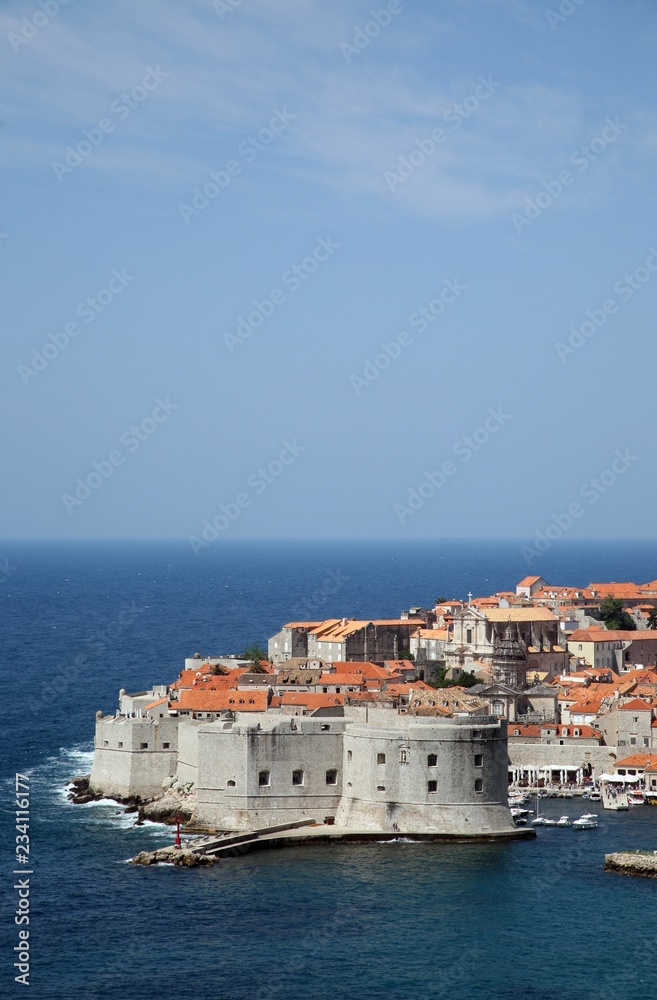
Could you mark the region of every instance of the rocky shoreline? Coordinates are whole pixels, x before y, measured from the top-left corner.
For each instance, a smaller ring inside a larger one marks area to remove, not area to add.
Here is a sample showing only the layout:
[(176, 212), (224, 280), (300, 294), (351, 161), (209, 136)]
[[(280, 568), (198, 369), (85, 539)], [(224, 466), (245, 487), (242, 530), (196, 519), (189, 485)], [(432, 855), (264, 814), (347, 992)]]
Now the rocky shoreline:
[(75, 804), (83, 804), (107, 798), (111, 798), (118, 803), (125, 806), (125, 813), (137, 813), (136, 826), (148, 820), (174, 826), (178, 817), (184, 824), (192, 819), (193, 811), (192, 792), (191, 788), (178, 786), (174, 779), (170, 779), (159, 798), (145, 800), (138, 796), (127, 797), (109, 796), (105, 793), (91, 790), (89, 774), (72, 778), (69, 786), (68, 799)]
[(624, 852), (605, 855), (605, 870), (634, 876), (657, 878), (657, 853)]
[(218, 862), (220, 858), (196, 853), (186, 848), (167, 847), (153, 851), (142, 851), (130, 860), (132, 864), (146, 866), (161, 864), (172, 864), (180, 867), (189, 868), (212, 865)]

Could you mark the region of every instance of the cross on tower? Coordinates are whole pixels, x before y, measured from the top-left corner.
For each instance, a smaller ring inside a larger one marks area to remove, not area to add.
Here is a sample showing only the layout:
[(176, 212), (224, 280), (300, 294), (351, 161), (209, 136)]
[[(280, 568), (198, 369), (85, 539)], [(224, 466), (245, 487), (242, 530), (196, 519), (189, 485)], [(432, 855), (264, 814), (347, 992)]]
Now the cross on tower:
[(467, 597), (468, 595), (468, 603), (469, 607), (471, 605), (471, 601), (473, 596), (472, 592), (468, 592)]

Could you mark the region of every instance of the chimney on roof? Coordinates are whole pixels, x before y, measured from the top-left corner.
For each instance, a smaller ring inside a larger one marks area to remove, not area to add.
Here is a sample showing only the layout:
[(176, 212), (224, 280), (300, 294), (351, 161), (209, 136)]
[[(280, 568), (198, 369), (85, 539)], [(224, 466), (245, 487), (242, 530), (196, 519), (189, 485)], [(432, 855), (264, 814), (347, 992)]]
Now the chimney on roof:
[(342, 625), (345, 626), (347, 625), (348, 621), (349, 620), (345, 617), (343, 617), (342, 621)]

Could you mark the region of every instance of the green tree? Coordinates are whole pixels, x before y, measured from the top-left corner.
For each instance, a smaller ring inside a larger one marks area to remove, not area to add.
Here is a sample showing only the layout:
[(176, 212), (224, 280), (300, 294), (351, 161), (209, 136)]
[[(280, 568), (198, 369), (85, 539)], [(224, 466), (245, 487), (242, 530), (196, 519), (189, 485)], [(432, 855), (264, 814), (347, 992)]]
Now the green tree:
[(650, 612), (647, 624), (647, 628), (652, 630), (657, 629), (657, 609), (654, 609)]
[(603, 599), (600, 608), (600, 613), (607, 629), (612, 630), (636, 630), (637, 626), (633, 618), (623, 608), (623, 603), (621, 599), (617, 599), (611, 595)]
[(210, 672), (213, 675), (225, 676), (229, 673), (229, 669), (221, 664), (214, 664)]
[(250, 646), (246, 647), (240, 657), (250, 662), (250, 672), (255, 673), (267, 673), (266, 669), (261, 665), (261, 661), (268, 661), (267, 653), (255, 642)]

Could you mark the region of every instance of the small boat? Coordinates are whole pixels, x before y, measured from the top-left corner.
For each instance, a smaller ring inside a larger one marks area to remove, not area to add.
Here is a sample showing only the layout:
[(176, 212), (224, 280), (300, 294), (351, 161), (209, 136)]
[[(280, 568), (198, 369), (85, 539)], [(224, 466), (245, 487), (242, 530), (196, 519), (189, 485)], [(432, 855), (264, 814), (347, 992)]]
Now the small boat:
[(573, 821), (572, 825), (573, 829), (593, 829), (598, 827), (597, 815), (595, 814), (585, 813), (578, 819)]
[(533, 826), (540, 826), (551, 825), (551, 821), (550, 821), (545, 817), (541, 816), (537, 816), (537, 817), (530, 821)]
[(599, 790), (594, 789), (589, 792), (588, 797), (589, 801), (601, 801), (602, 796)]
[(559, 827), (570, 827), (573, 825), (571, 819), (565, 815), (560, 817), (556, 824)]
[(627, 796), (628, 806), (639, 806), (644, 805), (645, 801), (644, 797), (643, 792), (633, 791), (635, 792), (628, 792)]

